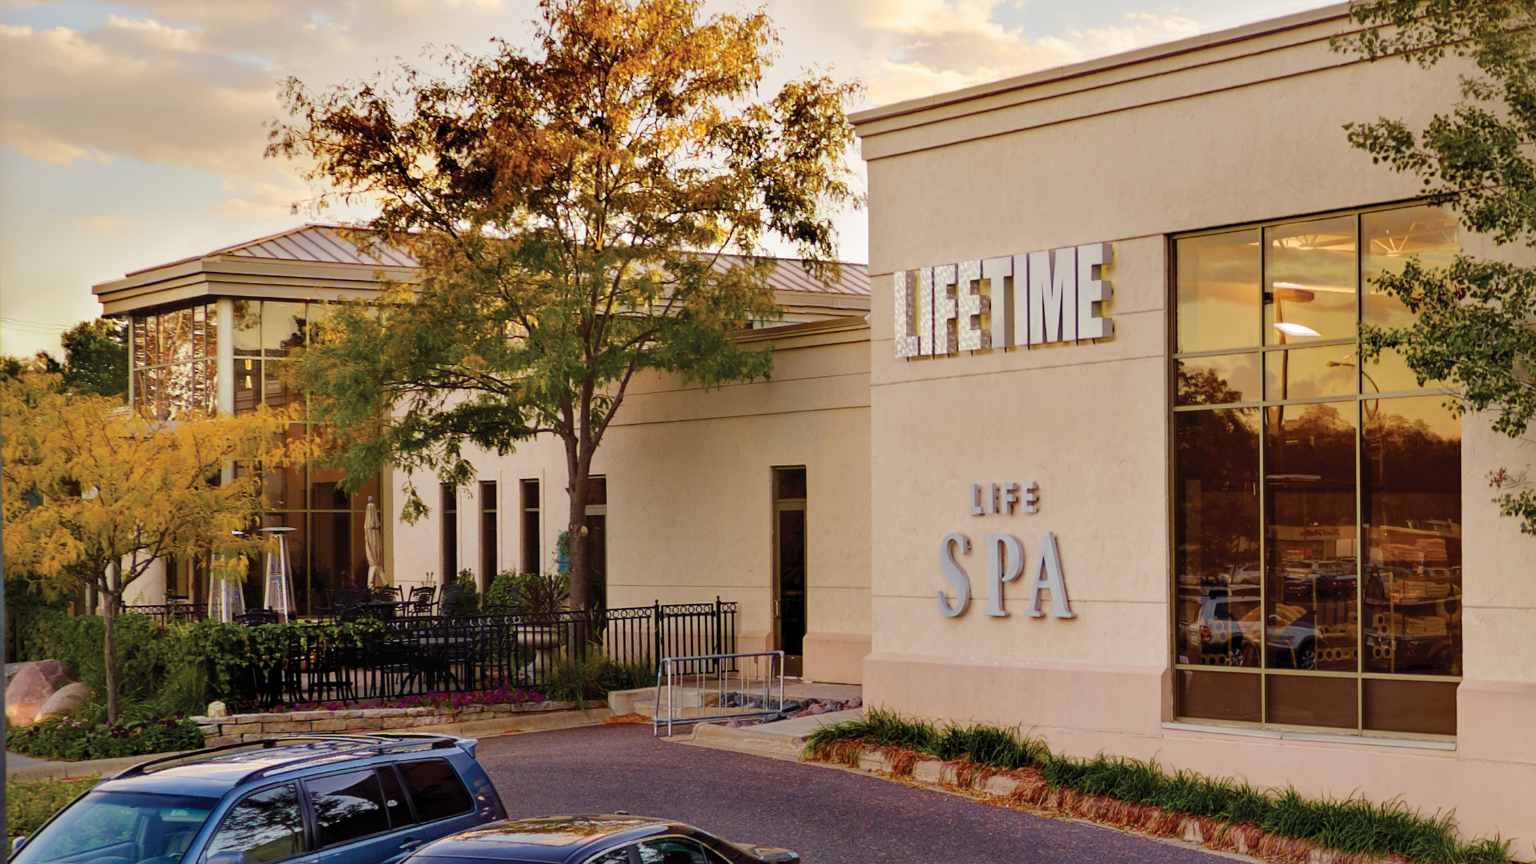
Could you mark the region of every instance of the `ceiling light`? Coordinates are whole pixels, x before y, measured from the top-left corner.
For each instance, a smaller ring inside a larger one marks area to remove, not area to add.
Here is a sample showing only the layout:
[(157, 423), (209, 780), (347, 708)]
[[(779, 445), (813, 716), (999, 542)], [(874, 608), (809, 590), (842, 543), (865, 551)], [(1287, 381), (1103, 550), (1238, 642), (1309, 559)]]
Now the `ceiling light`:
[(1301, 324), (1290, 322), (1275, 322), (1272, 326), (1288, 336), (1314, 338), (1320, 337), (1320, 333), (1311, 328)]

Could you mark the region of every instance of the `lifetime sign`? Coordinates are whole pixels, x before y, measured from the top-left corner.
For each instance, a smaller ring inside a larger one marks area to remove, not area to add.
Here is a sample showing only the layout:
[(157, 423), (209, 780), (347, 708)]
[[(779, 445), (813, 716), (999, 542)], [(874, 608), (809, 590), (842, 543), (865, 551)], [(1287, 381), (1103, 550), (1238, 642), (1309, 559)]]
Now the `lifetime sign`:
[[(1046, 532), (1038, 550), (1027, 556), (1023, 541), (1009, 533), (988, 533), (983, 536), (980, 553), (985, 562), (987, 585), (986, 614), (992, 617), (1008, 617), (1010, 613), (1005, 607), (1004, 586), (1026, 576), (1023, 586), (1029, 617), (1046, 617), (1042, 595), (1049, 594), (1050, 616), (1060, 619), (1074, 618), (1065, 584), (1057, 538), (1052, 532)], [(961, 617), (969, 607), (972, 595), (970, 578), (959, 558), (972, 554), (971, 538), (963, 532), (950, 532), (941, 539), (938, 557), (940, 574), (948, 586), (949, 594), (942, 587), (937, 593), (938, 607), (943, 616), (953, 618)], [(1020, 511), (1030, 514), (1038, 512), (1040, 497), (1038, 483), (1008, 482), (972, 485), (970, 492), (970, 513), (975, 516), (1011, 515)]]
[(958, 352), (1105, 339), (1114, 335), (1113, 321), (1103, 315), (1102, 304), (1112, 297), (1112, 284), (1103, 277), (1103, 268), (1111, 264), (1112, 248), (1107, 242), (928, 267), (893, 274), (895, 353), (898, 358), (949, 356)]

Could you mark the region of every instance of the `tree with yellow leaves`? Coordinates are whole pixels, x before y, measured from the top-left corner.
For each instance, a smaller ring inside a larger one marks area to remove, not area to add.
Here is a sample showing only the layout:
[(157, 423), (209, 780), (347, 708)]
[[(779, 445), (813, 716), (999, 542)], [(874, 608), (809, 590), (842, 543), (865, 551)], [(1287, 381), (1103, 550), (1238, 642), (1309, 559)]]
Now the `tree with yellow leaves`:
[(192, 417), (162, 424), (123, 408), (118, 399), (61, 392), (58, 376), (26, 372), (0, 384), (3, 485), (4, 554), (8, 564), (64, 591), (92, 587), (102, 602), (108, 722), (116, 722), (119, 711), (113, 628), (126, 589), (161, 558), (218, 554), (232, 560), (257, 552), (260, 542), (233, 534), (252, 525), (260, 510), (261, 480), (255, 472), (232, 478), (226, 469), (238, 460), (280, 465), (298, 457), (281, 443), (287, 417), (267, 410), (244, 416)]

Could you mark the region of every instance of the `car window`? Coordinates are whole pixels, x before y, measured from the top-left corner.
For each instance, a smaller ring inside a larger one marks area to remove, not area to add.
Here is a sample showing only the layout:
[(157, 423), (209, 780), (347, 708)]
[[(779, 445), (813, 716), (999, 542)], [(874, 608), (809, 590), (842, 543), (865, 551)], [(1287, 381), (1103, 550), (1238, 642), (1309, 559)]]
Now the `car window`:
[(389, 830), (390, 826), (381, 785), (377, 773), (371, 769), (306, 779), (305, 784), (315, 822), (317, 845), (321, 848), (333, 846)]
[(396, 772), (392, 766), (384, 765), (377, 770), (382, 788), (385, 806), (392, 827), (400, 827), (411, 824), (415, 821)]
[(89, 854), (92, 860), (112, 860), (118, 862), (136, 862), (182, 854), (217, 803), (217, 799), (148, 793), (96, 792), (89, 794), (71, 806), (33, 837), (12, 861), (40, 864)]
[(238, 852), (243, 854), (243, 864), (262, 864), (279, 861), (301, 853), (304, 845), (302, 820), (297, 791), (294, 785), (286, 784), (249, 795), (231, 809), (210, 842), (204, 858), (210, 858), (218, 852)]
[(428, 822), (447, 817), (461, 815), (472, 809), (473, 803), (469, 793), (455, 770), (446, 760), (433, 759), (400, 763), (397, 767), (414, 804), (417, 817), (421, 822)]
[(644, 841), (638, 844), (637, 849), (641, 864), (724, 864), (724, 859), (710, 852), (696, 842), (683, 838), (670, 837)]
[(616, 849), (610, 850), (588, 860), (585, 864), (630, 864), (630, 859), (629, 855), (631, 846), (626, 846)]

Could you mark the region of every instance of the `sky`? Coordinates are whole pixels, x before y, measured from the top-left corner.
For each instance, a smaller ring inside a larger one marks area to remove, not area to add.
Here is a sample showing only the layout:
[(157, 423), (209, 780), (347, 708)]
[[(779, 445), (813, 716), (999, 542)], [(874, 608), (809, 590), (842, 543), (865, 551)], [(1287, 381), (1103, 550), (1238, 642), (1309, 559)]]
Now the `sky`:
[[(268, 125), (279, 118), (278, 83), (292, 74), (316, 88), (364, 79), (401, 59), (417, 62), (435, 45), (484, 51), (491, 36), (526, 46), (536, 0), (51, 0), (0, 0), (0, 354), (23, 355), (56, 348), (59, 332), (100, 312), (90, 286), (139, 269), (311, 222), (367, 219), (364, 210), (315, 209), (319, 189), (304, 182), (294, 164), (262, 157)], [(1322, 0), (763, 0), (782, 41), (768, 88), (812, 68), (864, 83), (861, 108), (922, 96), (1326, 5)], [(867, 227), (863, 211), (839, 215), (840, 258), (866, 261)], [(756, 0), (707, 0), (710, 12), (756, 9)]]

